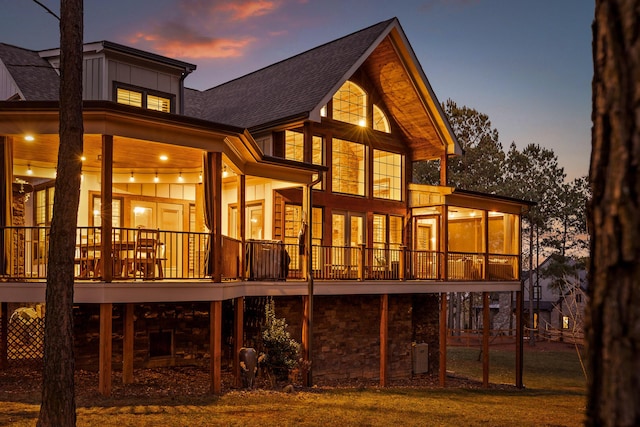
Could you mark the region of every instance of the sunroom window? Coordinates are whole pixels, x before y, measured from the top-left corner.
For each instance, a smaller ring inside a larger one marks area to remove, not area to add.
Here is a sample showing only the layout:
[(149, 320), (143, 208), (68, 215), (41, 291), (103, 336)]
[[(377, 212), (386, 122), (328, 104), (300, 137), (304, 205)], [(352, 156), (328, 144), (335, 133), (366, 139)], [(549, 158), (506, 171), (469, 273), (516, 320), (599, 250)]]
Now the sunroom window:
[(400, 154), (392, 153), (380, 150), (374, 150), (373, 169), (373, 197), (392, 200), (402, 200), (402, 157)]
[(346, 81), (333, 97), (333, 119), (359, 126), (366, 126), (367, 123), (366, 118), (367, 117), (366, 110), (367, 101), (365, 91), (353, 82)]
[(488, 252), (494, 254), (506, 254), (517, 255), (519, 251), (519, 218), (517, 215), (498, 212), (488, 212)]
[(332, 148), (332, 186), (333, 192), (343, 193), (363, 196), (365, 193), (365, 145), (339, 139), (333, 139)]

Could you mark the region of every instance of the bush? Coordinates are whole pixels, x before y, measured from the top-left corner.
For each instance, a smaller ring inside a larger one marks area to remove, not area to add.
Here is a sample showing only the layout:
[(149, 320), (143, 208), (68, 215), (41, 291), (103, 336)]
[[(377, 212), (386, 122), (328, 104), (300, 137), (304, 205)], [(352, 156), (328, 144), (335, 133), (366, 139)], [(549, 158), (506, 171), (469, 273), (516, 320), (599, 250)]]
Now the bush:
[(268, 372), (278, 380), (286, 380), (290, 370), (295, 369), (298, 365), (300, 348), (300, 344), (291, 338), (287, 330), (288, 326), (284, 318), (277, 318), (275, 314), (275, 307), (273, 298), (269, 298), (265, 306), (265, 321), (262, 331), (262, 343), (265, 355), (262, 361)]

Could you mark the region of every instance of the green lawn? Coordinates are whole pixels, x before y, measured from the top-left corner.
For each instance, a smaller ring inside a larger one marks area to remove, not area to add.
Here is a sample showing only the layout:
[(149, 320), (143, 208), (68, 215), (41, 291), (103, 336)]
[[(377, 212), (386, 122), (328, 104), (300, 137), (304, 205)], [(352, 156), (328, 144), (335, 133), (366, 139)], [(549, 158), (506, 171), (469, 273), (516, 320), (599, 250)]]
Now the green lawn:
[[(208, 396), (194, 397), (161, 397), (146, 401), (135, 399), (101, 402), (99, 406), (78, 407), (78, 426), (212, 426), (216, 425), (235, 426), (251, 425), (256, 426), (385, 426), (397, 424), (404, 426), (514, 426), (576, 426), (583, 423), (585, 408), (585, 382), (576, 353), (565, 351), (528, 351), (525, 347), (525, 390), (517, 390), (511, 387), (469, 388), (374, 388), (318, 390), (299, 391), (291, 394), (258, 390), (250, 392), (234, 391), (219, 397)], [(34, 426), (38, 413), (38, 405), (14, 401), (0, 401), (0, 425), (17, 426)], [(482, 372), (477, 349), (451, 348), (448, 353), (449, 359), (448, 368), (454, 375), (480, 379)], [(491, 350), (491, 384), (514, 384), (514, 351)]]

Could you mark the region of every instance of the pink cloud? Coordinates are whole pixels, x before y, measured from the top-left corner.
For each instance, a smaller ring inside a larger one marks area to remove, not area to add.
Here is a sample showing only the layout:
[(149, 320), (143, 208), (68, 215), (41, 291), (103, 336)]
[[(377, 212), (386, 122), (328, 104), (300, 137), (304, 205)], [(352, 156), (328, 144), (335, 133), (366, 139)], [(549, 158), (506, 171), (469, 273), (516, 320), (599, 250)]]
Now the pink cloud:
[[(144, 49), (150, 49), (166, 56), (192, 59), (241, 57), (260, 39), (255, 34), (256, 28), (249, 25), (238, 25), (239, 21), (246, 21), (272, 14), (288, 2), (303, 3), (307, 0), (177, 0), (177, 4), (172, 13), (162, 21), (140, 29), (138, 33), (129, 38), (129, 42)], [(286, 30), (269, 31), (265, 28), (264, 35), (271, 37), (278, 37), (286, 34)]]
[(202, 34), (180, 22), (166, 22), (156, 28), (144, 33), (140, 32), (131, 37), (129, 42), (133, 44), (143, 44), (164, 56), (195, 59), (200, 58), (223, 58), (243, 56), (246, 49), (254, 42), (255, 38), (250, 36), (236, 37), (215, 37)]
[(245, 20), (253, 17), (257, 17), (267, 15), (273, 12), (281, 6), (281, 1), (259, 0), (248, 0), (244, 1), (224, 2), (218, 5), (215, 9), (222, 12), (229, 12), (231, 15), (231, 19), (236, 21)]

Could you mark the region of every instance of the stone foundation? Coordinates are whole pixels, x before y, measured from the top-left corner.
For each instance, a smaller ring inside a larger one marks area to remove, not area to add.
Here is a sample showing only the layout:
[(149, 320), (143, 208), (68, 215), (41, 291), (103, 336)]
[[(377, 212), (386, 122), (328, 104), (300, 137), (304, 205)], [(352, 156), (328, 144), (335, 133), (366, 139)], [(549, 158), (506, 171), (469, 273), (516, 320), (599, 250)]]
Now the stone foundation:
[[(345, 295), (341, 296), (318, 296), (314, 298), (312, 365), (314, 380), (380, 379), (380, 319), (381, 297), (377, 295)], [(176, 366), (181, 365), (205, 365), (209, 363), (209, 303), (177, 303), (173, 304), (134, 304), (135, 318), (134, 367)], [(429, 343), (429, 373), (436, 373), (438, 369), (439, 316), (437, 295), (389, 295), (388, 338), (388, 379), (407, 378), (412, 377), (412, 344), (417, 343)], [(94, 370), (98, 369), (99, 331), (99, 304), (82, 304), (75, 309), (76, 351), (76, 364), (79, 369)], [(276, 297), (275, 302), (276, 316), (286, 319), (291, 337), (302, 343), (303, 297)], [(264, 317), (264, 304), (266, 298), (245, 298), (245, 327), (244, 346), (254, 346), (260, 352), (260, 324)], [(224, 301), (223, 306), (223, 368), (231, 368), (233, 359), (233, 301)], [(125, 304), (113, 304), (113, 370), (122, 369), (123, 323)]]

